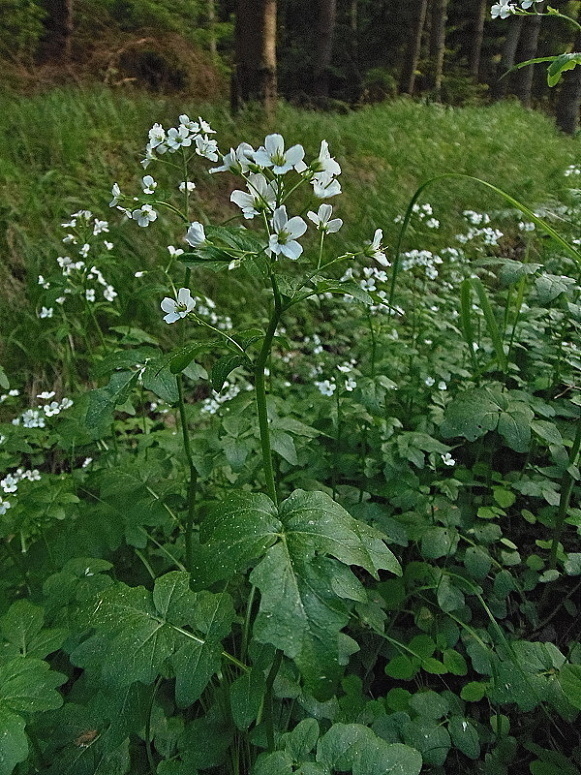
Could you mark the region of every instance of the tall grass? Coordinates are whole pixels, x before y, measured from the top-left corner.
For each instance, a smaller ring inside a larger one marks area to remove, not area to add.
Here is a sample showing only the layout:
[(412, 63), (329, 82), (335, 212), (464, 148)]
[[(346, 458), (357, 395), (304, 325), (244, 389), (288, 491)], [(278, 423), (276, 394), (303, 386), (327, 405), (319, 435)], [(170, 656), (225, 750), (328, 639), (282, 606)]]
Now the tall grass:
[[(388, 242), (396, 238), (393, 220), (420, 183), (437, 174), (453, 171), (484, 177), (531, 206), (560, 196), (564, 183), (563, 170), (574, 161), (579, 142), (558, 134), (547, 117), (525, 110), (513, 102), (484, 107), (450, 108), (401, 100), (342, 115), (300, 111), (283, 104), (274, 125), (264, 126), (251, 112), (232, 119), (221, 105), (191, 104), (137, 94), (129, 95), (100, 88), (88, 90), (56, 90), (46, 94), (19, 98), (0, 96), (0, 184), (3, 194), (0, 204), (0, 323), (4, 341), (0, 357), (7, 367), (34, 358), (34, 343), (39, 341), (40, 324), (28, 310), (30, 298), (34, 299), (37, 275), (48, 271), (59, 252), (59, 224), (69, 213), (85, 207), (104, 217), (114, 217), (107, 206), (113, 181), (130, 191), (140, 173), (139, 158), (148, 130), (155, 121), (173, 125), (179, 113), (201, 114), (215, 124), (222, 149), (244, 140), (258, 145), (267, 131), (280, 131), (289, 143), (300, 142), (313, 154), (324, 137), (344, 168), (343, 185), (346, 194), (333, 202), (347, 224), (341, 236), (348, 245), (368, 240), (377, 226), (384, 229)], [(459, 213), (467, 208), (486, 210), (503, 206), (489, 194), (465, 184), (447, 182), (436, 185), (428, 196), (443, 226), (431, 236), (435, 243), (448, 241), (457, 228)], [(224, 210), (225, 190), (233, 184), (227, 177), (202, 175), (198, 181), (197, 218), (215, 221), (233, 216), (234, 212)], [(157, 261), (147, 230), (133, 229), (134, 240), (124, 245), (120, 278)], [(177, 243), (176, 223), (159, 221), (155, 228), (164, 230), (168, 244)]]

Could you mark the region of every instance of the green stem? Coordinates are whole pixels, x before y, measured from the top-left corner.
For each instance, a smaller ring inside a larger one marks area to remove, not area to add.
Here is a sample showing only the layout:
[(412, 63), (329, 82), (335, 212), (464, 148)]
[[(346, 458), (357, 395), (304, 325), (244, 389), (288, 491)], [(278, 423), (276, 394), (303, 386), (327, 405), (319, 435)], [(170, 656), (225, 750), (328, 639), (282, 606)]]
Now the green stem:
[(185, 525), (185, 544), (186, 566), (190, 573), (193, 566), (193, 546), (192, 535), (195, 518), (195, 501), (197, 486), (197, 479), (198, 475), (194, 464), (188, 430), (183, 393), (182, 374), (176, 376), (176, 381), (179, 399), (179, 412), (184, 448), (189, 470), (189, 475), (187, 499), (187, 503), (188, 507)]
[(268, 751), (274, 751), (274, 729), (273, 706), (273, 685), (281, 665), (283, 656), (283, 652), (277, 649), (268, 675), (266, 681), (264, 706), (265, 714), (266, 732)]
[(268, 422), (265, 376), (265, 368), (269, 357), (273, 339), (283, 312), (282, 302), (275, 276), (271, 275), (274, 303), (274, 310), (271, 316), (262, 346), (256, 362), (254, 371), (255, 377), (255, 391), (259, 424), (261, 446), (267, 493), (274, 503), (278, 504)]

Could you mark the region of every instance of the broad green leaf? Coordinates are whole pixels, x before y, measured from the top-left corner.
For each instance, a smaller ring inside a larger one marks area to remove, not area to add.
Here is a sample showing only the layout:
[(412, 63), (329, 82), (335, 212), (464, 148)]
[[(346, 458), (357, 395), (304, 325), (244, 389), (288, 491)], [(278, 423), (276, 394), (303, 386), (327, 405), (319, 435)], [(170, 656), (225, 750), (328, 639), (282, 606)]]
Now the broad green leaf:
[(3, 367), (1, 365), (0, 368), (0, 387), (5, 390), (9, 390), (10, 386), (10, 383), (5, 371)]
[(220, 703), (215, 703), (206, 714), (197, 718), (187, 725), (179, 741), (179, 747), (183, 761), (189, 768), (187, 772), (214, 767), (220, 767), (226, 758), (228, 750), (232, 743), (235, 730), (228, 715)]
[(475, 760), (479, 758), (480, 754), (480, 745), (478, 733), (476, 729), (469, 720), (458, 716), (452, 716), (448, 725), (448, 729), (453, 745), (465, 755), (469, 758)]
[(211, 374), (211, 380), (213, 389), (218, 392), (221, 391), (228, 377), (232, 371), (245, 363), (246, 359), (241, 354), (229, 354), (220, 358), (213, 366)]
[(422, 757), (418, 750), (407, 745), (396, 743), (390, 744), (378, 737), (372, 745), (367, 746), (358, 754), (353, 767), (353, 775), (418, 775), (422, 768)]
[(559, 675), (559, 682), (564, 693), (570, 703), (577, 709), (581, 710), (581, 665), (572, 665), (570, 664), (563, 667)]
[(0, 630), (6, 641), (18, 648), (22, 656), (28, 656), (42, 659), (60, 647), (68, 632), (62, 628), (56, 629), (43, 629), (44, 616), (42, 608), (34, 605), (27, 600), (20, 600), (12, 604), (8, 611), (0, 620)]
[(486, 694), (486, 684), (479, 682), (470, 682), (461, 689), (460, 698), (468, 702), (480, 702)]
[(441, 557), (453, 555), (460, 539), (458, 533), (454, 528), (436, 527), (431, 527), (422, 535), (421, 548), (422, 556), (427, 559), (437, 559)]
[(535, 279), (535, 286), (540, 304), (545, 305), (549, 304), (562, 294), (565, 294), (575, 286), (575, 282), (574, 278), (560, 275), (543, 274)]
[(238, 729), (246, 730), (257, 717), (265, 696), (266, 684), (264, 675), (261, 671), (254, 669), (245, 673), (233, 682), (230, 688), (230, 702), (232, 717)]
[(192, 342), (179, 349), (170, 356), (169, 363), (169, 368), (172, 374), (177, 374), (184, 371), (188, 367), (192, 361), (200, 352), (211, 351), (220, 346), (223, 346), (223, 340), (213, 340), (204, 342)]
[(547, 81), (549, 86), (552, 87), (556, 85), (561, 79), (563, 72), (573, 69), (578, 65), (581, 64), (581, 53), (564, 53), (551, 58), (553, 60), (547, 70)]
[(317, 748), (316, 761), (327, 767), (331, 770), (346, 771), (352, 770), (354, 764), (357, 760), (360, 752), (369, 746), (375, 745), (378, 738), (372, 730), (360, 724), (347, 724), (337, 723), (332, 725), (328, 731), (319, 741)]
[(299, 722), (291, 732), (283, 734), (282, 738), (282, 742), (285, 748), (289, 753), (294, 761), (302, 761), (314, 748), (319, 737), (320, 731), (319, 725), (316, 719), (312, 718), (307, 718)]
[(396, 679), (405, 680), (412, 678), (417, 671), (417, 668), (409, 657), (405, 655), (401, 655), (391, 659), (385, 667), (385, 673), (389, 676)]
[(535, 414), (526, 403), (512, 399), (510, 395), (495, 388), (469, 388), (455, 398), (447, 407), (444, 421), (440, 427), (443, 437), (463, 436), (472, 442), (490, 431), (497, 430), (505, 439), (509, 447), (518, 452), (527, 451), (531, 433), (530, 424)]
[(157, 579), (153, 593), (141, 587), (131, 588), (121, 583), (102, 591), (85, 617), (85, 626), (93, 627), (97, 633), (75, 649), (71, 657), (74, 663), (83, 666), (92, 664), (96, 652), (106, 685), (122, 687), (138, 681), (148, 684), (155, 680), (166, 660), (170, 659), (176, 672), (176, 698), (180, 705), (190, 704), (198, 697), (209, 679), (220, 667), (222, 649), (220, 641), (229, 632), (234, 616), (232, 601), (226, 593), (213, 594), (208, 592), (197, 594), (189, 590), (189, 575), (184, 572), (171, 572)]
[(262, 556), (269, 546), (275, 543), (282, 528), (282, 523), (278, 520), (275, 506), (266, 495), (241, 491), (237, 491), (224, 500), (212, 506), (200, 526), (200, 544), (195, 547), (192, 571), (192, 582), (195, 588), (202, 588), (222, 579), (230, 579), (233, 575), (246, 569), (252, 561)]
[(272, 449), (291, 465), (298, 465), (298, 461), (295, 444), (292, 438), (289, 434), (275, 428), (271, 430), (270, 436)]
[(448, 731), (437, 722), (420, 717), (405, 723), (403, 731), (403, 736), (405, 743), (420, 752), (425, 764), (431, 764), (436, 766), (444, 764), (451, 745), (451, 740)]
[(448, 701), (442, 696), (431, 690), (416, 692), (409, 700), (409, 707), (413, 709), (418, 715), (437, 720), (448, 713), (450, 709)]
[(468, 668), (465, 658), (458, 652), (452, 649), (446, 649), (443, 653), (443, 662), (448, 671), (454, 675), (462, 676), (467, 674)]
[(144, 388), (151, 391), (160, 398), (170, 404), (178, 403), (179, 398), (176, 377), (172, 372), (170, 368), (171, 356), (165, 356), (147, 364), (143, 372), (142, 379), (142, 383)]
[(259, 755), (251, 771), (251, 775), (292, 775), (295, 771), (293, 765), (293, 760), (287, 751), (276, 751), (272, 753), (263, 753)]
[(59, 707), (62, 703), (62, 698), (55, 689), (66, 681), (66, 676), (50, 670), (49, 664), (39, 659), (24, 657), (17, 657), (0, 666), (0, 775), (10, 775), (17, 763), (23, 761), (28, 756), (28, 744), (25, 729), (29, 714), (40, 711), (48, 711)]

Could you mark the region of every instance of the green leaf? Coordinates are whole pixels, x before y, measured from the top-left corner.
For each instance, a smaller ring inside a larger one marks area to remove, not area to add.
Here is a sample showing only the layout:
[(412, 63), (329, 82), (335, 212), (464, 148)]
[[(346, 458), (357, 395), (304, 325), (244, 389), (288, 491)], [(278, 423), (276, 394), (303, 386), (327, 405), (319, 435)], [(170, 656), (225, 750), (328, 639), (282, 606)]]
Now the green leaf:
[(10, 775), (17, 763), (25, 760), (28, 754), (28, 743), (25, 731), (25, 727), (30, 713), (55, 709), (62, 705), (62, 698), (54, 689), (66, 681), (66, 676), (51, 670), (46, 662), (38, 659), (17, 657), (0, 666), (0, 775)]
[(316, 719), (312, 718), (307, 718), (299, 722), (291, 732), (282, 735), (282, 741), (285, 748), (289, 753), (294, 761), (302, 761), (314, 748), (319, 737), (320, 732), (319, 725)]
[(192, 572), (192, 584), (194, 589), (201, 589), (217, 581), (229, 579), (235, 574), (246, 569), (252, 561), (262, 556), (267, 549), (275, 543), (282, 528), (273, 503), (266, 495), (241, 491), (237, 491), (224, 500), (211, 506), (200, 527), (200, 542), (194, 553)]
[(266, 685), (264, 674), (260, 670), (254, 669), (244, 674), (234, 681), (230, 688), (230, 700), (232, 717), (238, 729), (246, 730), (257, 717), (264, 700)]
[(480, 744), (477, 730), (467, 719), (457, 716), (452, 716), (448, 725), (448, 729), (453, 745), (465, 755), (469, 758), (475, 760), (479, 758), (480, 754)]
[(407, 745), (396, 743), (390, 744), (378, 737), (372, 745), (365, 747), (356, 757), (352, 771), (354, 775), (418, 775), (423, 766), (422, 757), (418, 750)]
[(486, 694), (486, 684), (479, 682), (470, 682), (462, 688), (460, 695), (461, 699), (470, 702), (480, 702)]
[(226, 593), (213, 594), (209, 592), (196, 594), (189, 589), (189, 574), (182, 572), (171, 572), (157, 579), (152, 593), (142, 587), (130, 588), (121, 582), (101, 592), (88, 613), (84, 613), (84, 625), (95, 628), (96, 634), (76, 648), (71, 656), (73, 663), (82, 666), (93, 665), (96, 656), (106, 685), (122, 687), (139, 680), (146, 684), (152, 683), (160, 672), (164, 662), (170, 658), (176, 672), (176, 698), (179, 705), (189, 705), (198, 697), (210, 678), (220, 668), (222, 647), (220, 641), (229, 633), (234, 614), (232, 601)]
[(60, 648), (67, 634), (66, 629), (43, 629), (44, 616), (43, 609), (34, 605), (27, 600), (19, 600), (12, 604), (9, 610), (0, 620), (0, 630), (5, 640), (17, 647), (22, 655), (41, 659)]
[(9, 390), (10, 386), (10, 383), (5, 371), (3, 367), (1, 365), (0, 368), (0, 387), (5, 390)]
[(169, 368), (172, 374), (177, 374), (183, 372), (189, 366), (192, 361), (200, 352), (211, 351), (220, 346), (223, 346), (223, 340), (210, 340), (212, 341), (190, 343), (172, 354), (169, 360)]
[(579, 64), (581, 64), (581, 53), (576, 53), (574, 52), (561, 54), (554, 57), (547, 70), (547, 82), (550, 87), (555, 86), (561, 79), (563, 72), (573, 69)]
[(409, 657), (405, 655), (401, 655), (391, 659), (385, 667), (385, 673), (389, 676), (396, 679), (405, 680), (412, 678), (418, 670), (414, 665)]
[(429, 559), (436, 559), (454, 554), (459, 541), (459, 537), (458, 533), (454, 528), (436, 527), (431, 527), (426, 531), (422, 537), (421, 546), (421, 553), (424, 558)]
[(492, 341), (499, 367), (504, 372), (507, 367), (507, 361), (503, 346), (501, 333), (483, 284), (479, 278), (472, 278), (471, 282), (477, 293), (487, 326), (490, 337)]
[(287, 751), (277, 751), (272, 753), (263, 753), (259, 755), (251, 772), (251, 775), (292, 775), (295, 771), (293, 765), (293, 760)]
[(246, 360), (243, 355), (235, 354), (229, 354), (220, 358), (213, 366), (211, 374), (211, 380), (213, 388), (217, 393), (221, 391), (228, 377), (233, 370), (245, 364)]
[(418, 715), (438, 720), (448, 713), (450, 709), (448, 701), (442, 696), (431, 690), (416, 692), (409, 701), (409, 707), (413, 709)]
[(535, 414), (526, 403), (512, 399), (509, 393), (490, 387), (468, 389), (455, 398), (447, 407), (444, 421), (440, 427), (443, 437), (463, 436), (472, 442), (490, 431), (497, 430), (505, 439), (509, 447), (518, 452), (527, 451), (531, 433), (530, 424)]
[(568, 701), (576, 708), (581, 710), (581, 665), (565, 665), (562, 669), (559, 675), (559, 682)]
[(359, 724), (347, 724), (337, 723), (332, 725), (328, 731), (319, 741), (317, 748), (316, 761), (333, 770), (344, 771), (352, 769), (361, 751), (370, 746), (374, 746), (378, 739), (374, 732), (369, 728)]
[(151, 391), (160, 398), (170, 404), (178, 403), (179, 395), (175, 376), (170, 369), (171, 356), (163, 356), (165, 357), (149, 362), (143, 371), (142, 382), (144, 388)]
[(291, 436), (283, 431), (273, 428), (270, 433), (270, 437), (272, 449), (291, 465), (298, 465), (298, 461), (295, 444)]

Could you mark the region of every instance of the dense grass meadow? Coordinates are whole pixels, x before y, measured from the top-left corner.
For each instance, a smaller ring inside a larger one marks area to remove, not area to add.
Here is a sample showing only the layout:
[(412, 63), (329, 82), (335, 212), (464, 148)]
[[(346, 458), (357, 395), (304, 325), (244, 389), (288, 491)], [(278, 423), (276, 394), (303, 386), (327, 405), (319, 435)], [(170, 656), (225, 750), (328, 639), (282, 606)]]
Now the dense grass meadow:
[(0, 97), (0, 387), (0, 775), (334, 775), (579, 774), (581, 770), (580, 494), (581, 402), (581, 169), (578, 140), (558, 134), (548, 118), (511, 103), (457, 109), (403, 99), (340, 115), (281, 107), (271, 124), (250, 111), (233, 119), (224, 108), (99, 89), (69, 89), (26, 97)]

